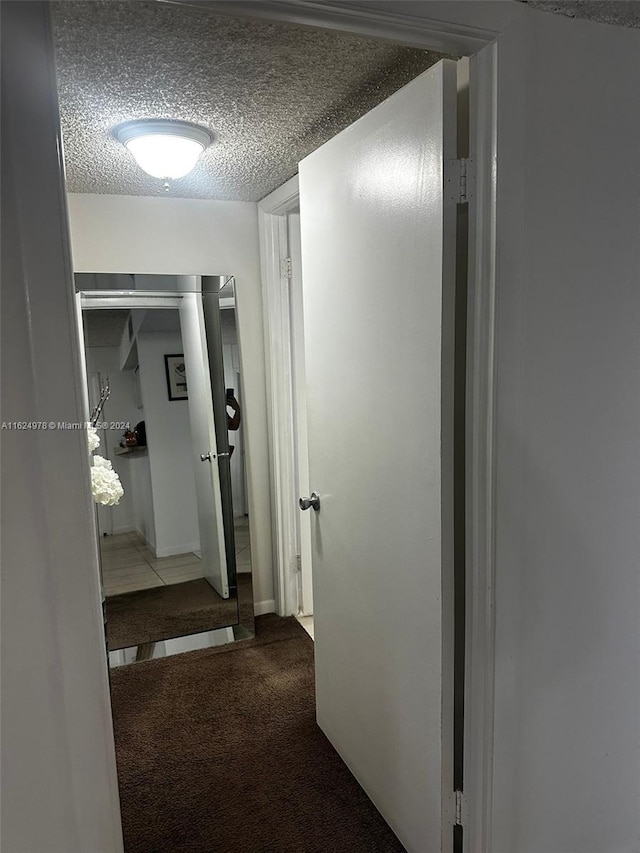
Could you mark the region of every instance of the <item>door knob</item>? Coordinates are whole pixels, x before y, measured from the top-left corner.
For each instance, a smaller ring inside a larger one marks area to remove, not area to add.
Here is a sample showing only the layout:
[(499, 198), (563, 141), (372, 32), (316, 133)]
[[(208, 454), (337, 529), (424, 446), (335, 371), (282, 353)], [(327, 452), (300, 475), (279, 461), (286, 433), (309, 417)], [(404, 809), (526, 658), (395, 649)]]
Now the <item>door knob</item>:
[(320, 507), (320, 499), (319, 495), (315, 492), (313, 492), (310, 497), (301, 497), (299, 500), (299, 505), (301, 510), (307, 510), (312, 507), (315, 511), (319, 511)]

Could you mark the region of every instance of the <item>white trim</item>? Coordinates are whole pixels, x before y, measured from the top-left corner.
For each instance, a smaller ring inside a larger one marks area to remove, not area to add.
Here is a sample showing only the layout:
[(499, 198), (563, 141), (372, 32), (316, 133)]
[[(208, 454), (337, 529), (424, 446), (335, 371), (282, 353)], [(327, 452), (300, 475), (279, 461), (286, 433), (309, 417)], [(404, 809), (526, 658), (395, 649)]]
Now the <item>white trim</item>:
[[(301, 238), (301, 220), (299, 211), (291, 211), (286, 215), (288, 231), (288, 252), (291, 262), (290, 299), (292, 363), (293, 377), (295, 439), (295, 472), (298, 497), (312, 494), (309, 467), (305, 355)], [(295, 519), (298, 560), (297, 572), (298, 596), (298, 615), (313, 615), (312, 552), (311, 513), (298, 511)]]
[(159, 559), (169, 557), (194, 554), (200, 549), (200, 541), (184, 544), (154, 549), (155, 551), (156, 559)]
[(297, 174), (290, 179), (259, 202), (259, 209), (265, 213), (278, 216), (283, 215), (297, 208), (299, 201), (299, 178)]
[(258, 616), (263, 615), (269, 613), (276, 613), (276, 603), (274, 599), (264, 601), (254, 602), (254, 616)]
[(495, 493), (494, 450), (495, 369), (496, 331), (495, 327), (497, 163), (497, 47), (494, 43), (470, 59), (471, 155), (476, 161), (476, 201), (470, 208), (470, 237), (467, 365), (467, 461), (466, 507), (467, 515), (467, 581), (465, 676), (464, 787), (467, 819), (465, 823), (464, 852), (491, 851), (492, 766), (493, 748), (495, 636), (494, 591)]
[(296, 613), (298, 608), (297, 571), (297, 543), (295, 517), (297, 511), (294, 454), (294, 428), (289, 286), (289, 278), (282, 272), (281, 263), (288, 253), (286, 211), (297, 206), (298, 181), (295, 177), (259, 203), (259, 227), (262, 279), (270, 457), (274, 582), (278, 614), (285, 616)]
[[(364, 8), (343, 3), (319, 2), (310, 0), (206, 0), (197, 3), (199, 8), (206, 7), (215, 13), (236, 17), (257, 17), (356, 34), (416, 47), (458, 54), (472, 54), (480, 50), (499, 35), (497, 31), (452, 22)], [(188, 5), (195, 5), (193, 0), (173, 0)]]
[(155, 293), (147, 292), (137, 295), (133, 292), (113, 291), (79, 291), (81, 298), (81, 306), (83, 310), (111, 310), (115, 308), (129, 309), (148, 308), (179, 308), (182, 301), (182, 296), (174, 296), (159, 292)]

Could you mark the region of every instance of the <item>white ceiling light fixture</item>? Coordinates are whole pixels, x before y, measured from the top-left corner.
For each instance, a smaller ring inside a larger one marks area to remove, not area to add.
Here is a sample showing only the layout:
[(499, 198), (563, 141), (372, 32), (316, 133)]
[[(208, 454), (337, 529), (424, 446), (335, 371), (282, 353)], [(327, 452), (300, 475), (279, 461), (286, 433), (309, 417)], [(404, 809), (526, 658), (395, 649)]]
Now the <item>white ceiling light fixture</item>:
[(187, 122), (170, 120), (137, 120), (124, 123), (113, 130), (115, 137), (130, 151), (140, 168), (153, 177), (166, 180), (182, 178), (191, 172), (201, 154), (213, 141), (212, 135), (204, 128)]

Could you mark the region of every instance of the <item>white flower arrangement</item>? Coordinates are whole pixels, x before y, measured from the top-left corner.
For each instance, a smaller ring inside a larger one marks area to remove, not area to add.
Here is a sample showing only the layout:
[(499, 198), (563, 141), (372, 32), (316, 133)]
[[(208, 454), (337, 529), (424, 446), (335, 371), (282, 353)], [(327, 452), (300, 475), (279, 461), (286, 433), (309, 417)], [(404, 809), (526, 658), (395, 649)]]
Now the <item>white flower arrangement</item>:
[(87, 427), (87, 436), (89, 451), (89, 453), (93, 453), (100, 445), (100, 439), (97, 430), (93, 427)]
[[(116, 505), (124, 494), (124, 491), (117, 472), (113, 470), (112, 463), (107, 459), (97, 454), (92, 456), (91, 479), (92, 493), (95, 503), (111, 506)], [(100, 442), (97, 432), (93, 427), (89, 427), (87, 431), (88, 446), (90, 455), (99, 446)]]

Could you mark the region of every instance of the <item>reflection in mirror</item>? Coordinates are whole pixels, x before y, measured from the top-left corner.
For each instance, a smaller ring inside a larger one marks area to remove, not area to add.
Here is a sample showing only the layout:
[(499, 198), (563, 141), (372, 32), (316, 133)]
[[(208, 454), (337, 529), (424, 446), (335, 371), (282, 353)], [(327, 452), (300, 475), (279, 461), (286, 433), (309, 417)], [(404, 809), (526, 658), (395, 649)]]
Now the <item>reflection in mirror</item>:
[(126, 276), (77, 274), (76, 284), (81, 293), (90, 410), (104, 402), (96, 423), (100, 445), (94, 453), (106, 458), (120, 478), (124, 494), (116, 505), (97, 505), (107, 642), (111, 666), (226, 642), (253, 634), (253, 601), (242, 422), (243, 401), (233, 279), (217, 276)]
[(254, 630), (251, 549), (249, 527), (249, 517), (244, 443), (242, 425), (243, 400), (244, 396), (240, 363), (240, 350), (235, 303), (235, 281), (231, 278), (226, 281), (218, 293), (218, 313), (220, 324), (223, 376), (223, 386), (225, 390), (225, 408), (227, 416), (227, 435), (229, 458), (229, 489), (232, 500), (223, 505), (233, 509), (232, 516), (227, 522), (233, 531), (240, 624)]

